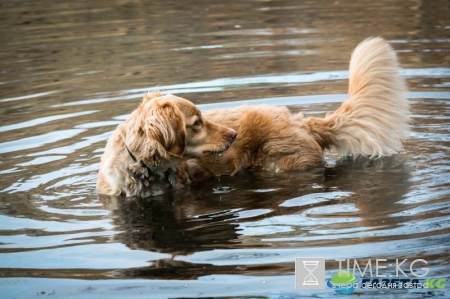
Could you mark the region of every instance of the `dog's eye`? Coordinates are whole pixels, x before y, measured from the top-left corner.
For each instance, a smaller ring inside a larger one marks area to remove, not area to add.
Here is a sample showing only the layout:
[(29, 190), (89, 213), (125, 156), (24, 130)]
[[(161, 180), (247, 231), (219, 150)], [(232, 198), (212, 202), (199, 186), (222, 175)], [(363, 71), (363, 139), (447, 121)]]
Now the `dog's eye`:
[(195, 121), (193, 125), (195, 126), (199, 126), (203, 124), (203, 121), (200, 119), (199, 119)]

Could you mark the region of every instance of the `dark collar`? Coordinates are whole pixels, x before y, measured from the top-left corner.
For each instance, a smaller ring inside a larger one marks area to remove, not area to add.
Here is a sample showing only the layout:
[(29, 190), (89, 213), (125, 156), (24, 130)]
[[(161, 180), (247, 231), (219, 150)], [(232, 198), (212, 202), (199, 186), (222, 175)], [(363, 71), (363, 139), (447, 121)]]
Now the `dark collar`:
[[(125, 144), (125, 147), (129, 155), (135, 164), (136, 163), (139, 161), (137, 159)], [(148, 170), (149, 175), (153, 175), (154, 173), (144, 162), (140, 161), (141, 166)]]

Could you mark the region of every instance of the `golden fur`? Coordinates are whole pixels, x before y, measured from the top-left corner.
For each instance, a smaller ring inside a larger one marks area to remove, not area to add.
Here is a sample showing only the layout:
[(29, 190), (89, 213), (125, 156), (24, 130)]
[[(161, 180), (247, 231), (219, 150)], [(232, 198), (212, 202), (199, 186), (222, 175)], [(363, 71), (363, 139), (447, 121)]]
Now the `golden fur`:
[(97, 183), (97, 193), (116, 196), (122, 195), (143, 197), (160, 194), (168, 187), (168, 181), (173, 182), (170, 173), (172, 168), (185, 159), (206, 156), (220, 153), (226, 150), (233, 142), (236, 137), (236, 131), (207, 120), (202, 116), (200, 110), (193, 104), (187, 100), (171, 95), (162, 96), (158, 91), (152, 95), (146, 94), (143, 101), (124, 123), (119, 125), (107, 142), (106, 148), (101, 160)]
[(207, 119), (235, 129), (239, 135), (228, 151), (218, 157), (206, 157), (188, 160), (177, 167), (176, 177), (179, 185), (188, 183), (192, 180), (221, 175), (232, 175), (246, 168), (255, 167), (273, 171), (298, 170), (320, 165), (323, 161), (324, 149), (335, 148), (343, 155), (379, 157), (395, 153), (403, 138), (407, 137), (409, 129), (409, 104), (404, 96), (406, 86), (400, 70), (395, 52), (387, 42), (381, 38), (369, 38), (361, 43), (353, 52), (350, 63), (349, 98), (338, 110), (324, 118), (306, 117), (301, 113), (291, 114), (286, 107), (252, 106), (243, 106), (232, 109), (210, 111), (203, 114)]

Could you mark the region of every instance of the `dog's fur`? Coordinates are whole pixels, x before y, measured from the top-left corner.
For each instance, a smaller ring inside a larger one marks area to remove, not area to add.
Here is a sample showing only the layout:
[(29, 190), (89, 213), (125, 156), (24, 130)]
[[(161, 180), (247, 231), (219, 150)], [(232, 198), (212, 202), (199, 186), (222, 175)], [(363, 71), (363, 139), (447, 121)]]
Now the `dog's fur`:
[(171, 169), (185, 159), (219, 154), (227, 149), (233, 142), (236, 137), (236, 131), (207, 120), (202, 116), (200, 110), (188, 100), (171, 95), (162, 96), (158, 91), (152, 94), (146, 94), (143, 101), (124, 123), (119, 125), (107, 142), (106, 148), (101, 160), (97, 184), (98, 193), (116, 196), (122, 195), (143, 197), (161, 194), (168, 185), (168, 181), (173, 182), (170, 173)]
[(239, 136), (229, 150), (219, 157), (205, 157), (184, 162), (177, 167), (176, 177), (179, 185), (188, 183), (192, 180), (221, 175), (232, 175), (246, 168), (255, 167), (273, 171), (298, 170), (320, 165), (323, 161), (324, 149), (335, 148), (343, 155), (378, 157), (395, 153), (403, 138), (407, 137), (409, 129), (409, 104), (404, 96), (406, 85), (401, 73), (395, 52), (387, 42), (381, 38), (369, 38), (361, 43), (353, 52), (350, 63), (349, 98), (337, 111), (322, 118), (306, 117), (301, 113), (292, 115), (286, 107), (253, 106), (243, 106), (233, 109), (212, 111), (204, 113), (207, 119), (235, 129)]

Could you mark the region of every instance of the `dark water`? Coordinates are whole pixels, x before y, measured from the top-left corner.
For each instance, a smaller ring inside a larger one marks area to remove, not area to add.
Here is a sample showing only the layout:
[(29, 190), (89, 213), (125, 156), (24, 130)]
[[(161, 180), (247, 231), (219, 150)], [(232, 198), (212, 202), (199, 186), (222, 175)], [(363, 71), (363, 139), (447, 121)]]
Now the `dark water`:
[[(0, 113), (1, 192), (0, 213), (0, 295), (5, 298), (28, 298), (42, 296), (50, 298), (199, 297), (225, 296), (270, 298), (339, 297), (333, 290), (301, 291), (294, 290), (294, 258), (299, 256), (326, 257), (327, 278), (337, 272), (337, 258), (362, 259), (425, 259), (430, 269), (428, 277), (445, 277), (450, 286), (450, 190), (449, 135), (450, 123), (450, 5), (448, 1), (353, 1), (125, 1), (0, 1)], [(207, 109), (215, 107), (233, 107), (244, 101), (289, 106), (294, 111), (320, 115), (335, 110), (346, 97), (348, 61), (352, 50), (363, 38), (379, 34), (390, 41), (396, 50), (408, 82), (414, 122), (411, 135), (398, 155), (380, 160), (340, 161), (331, 153), (326, 157), (331, 166), (310, 172), (278, 173), (250, 172), (199, 183), (181, 191), (150, 199), (119, 201), (96, 198), (95, 183), (99, 160), (110, 132), (137, 106), (144, 92), (157, 86), (162, 92), (180, 95)], [(413, 298), (450, 296), (448, 286), (444, 289), (354, 291), (358, 297)]]

